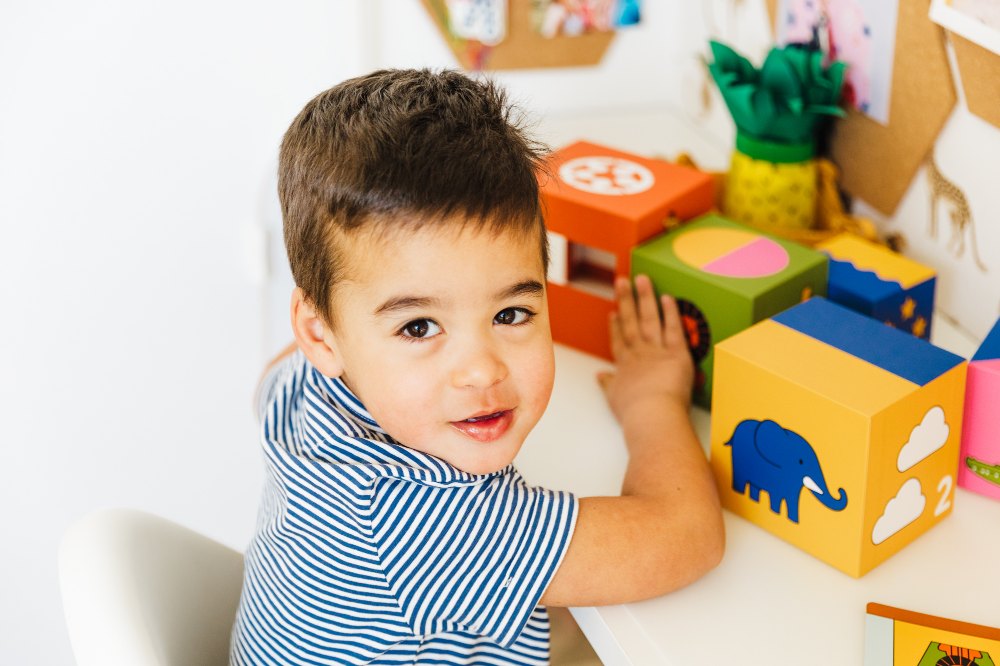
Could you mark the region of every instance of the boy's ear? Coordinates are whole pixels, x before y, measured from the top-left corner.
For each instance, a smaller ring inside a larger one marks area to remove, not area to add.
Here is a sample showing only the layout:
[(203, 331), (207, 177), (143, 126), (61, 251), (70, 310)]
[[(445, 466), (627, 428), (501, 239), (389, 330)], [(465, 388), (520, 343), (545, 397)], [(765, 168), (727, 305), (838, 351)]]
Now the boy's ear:
[(296, 342), (310, 362), (323, 374), (328, 377), (339, 377), (344, 371), (341, 357), (337, 349), (334, 337), (300, 287), (296, 287), (292, 292), (291, 305), (291, 323)]

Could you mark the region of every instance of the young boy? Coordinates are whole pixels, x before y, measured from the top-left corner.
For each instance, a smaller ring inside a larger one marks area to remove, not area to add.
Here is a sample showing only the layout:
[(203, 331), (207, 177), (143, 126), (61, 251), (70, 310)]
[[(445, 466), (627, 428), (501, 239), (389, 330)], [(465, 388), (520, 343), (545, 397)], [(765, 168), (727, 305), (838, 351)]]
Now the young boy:
[(615, 604), (657, 596), (689, 583), (720, 562), (724, 540), (718, 497), (688, 415), (693, 370), (673, 299), (662, 297), (663, 321), (648, 277), (616, 283), (618, 311), (611, 322), (616, 372), (598, 378), (624, 431), (630, 457), (621, 497), (584, 498), (528, 485), (511, 463), (549, 401), (554, 372), (545, 287), (547, 249), (536, 181), (544, 154), (516, 125), (500, 89), (455, 72), (391, 71), (351, 79), (315, 97), (294, 120), (282, 143), (278, 176), (286, 243), (295, 283), (290, 312), (296, 342), (266, 373), (258, 392), (267, 478), (255, 537), (246, 552), (244, 587), (232, 642), (233, 664), (548, 664), (549, 626), (546, 607)]

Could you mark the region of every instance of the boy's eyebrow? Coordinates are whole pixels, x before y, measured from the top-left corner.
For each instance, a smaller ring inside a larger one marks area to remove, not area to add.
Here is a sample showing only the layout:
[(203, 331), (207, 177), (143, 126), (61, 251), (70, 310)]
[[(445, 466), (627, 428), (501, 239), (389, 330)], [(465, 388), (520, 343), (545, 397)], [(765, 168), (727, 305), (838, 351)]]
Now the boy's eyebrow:
[(542, 284), (535, 280), (525, 280), (505, 289), (501, 290), (496, 297), (496, 301), (523, 295), (539, 295), (545, 292)]
[[(379, 316), (390, 314), (404, 310), (437, 307), (441, 305), (440, 299), (432, 297), (410, 296), (394, 296), (375, 309), (374, 315)], [(502, 300), (524, 295), (539, 295), (545, 292), (542, 284), (535, 280), (525, 280), (502, 290), (496, 294), (496, 300)]]
[(440, 300), (432, 297), (404, 296), (398, 296), (389, 299), (378, 307), (373, 313), (377, 316), (388, 314), (403, 310), (425, 308), (432, 306), (436, 306), (440, 304)]

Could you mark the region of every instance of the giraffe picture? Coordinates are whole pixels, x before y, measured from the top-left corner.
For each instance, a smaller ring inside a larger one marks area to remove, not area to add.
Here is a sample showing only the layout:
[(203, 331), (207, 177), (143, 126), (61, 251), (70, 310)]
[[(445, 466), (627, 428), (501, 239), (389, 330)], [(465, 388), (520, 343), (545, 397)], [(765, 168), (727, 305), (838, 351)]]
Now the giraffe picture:
[(957, 258), (962, 258), (968, 246), (972, 260), (978, 269), (984, 273), (988, 271), (979, 254), (971, 208), (963, 191), (942, 173), (935, 160), (932, 149), (925, 161), (930, 194), (930, 221), (928, 235), (935, 240), (938, 236), (938, 223), (939, 205), (943, 204), (949, 215), (950, 221), (950, 235), (945, 248)]

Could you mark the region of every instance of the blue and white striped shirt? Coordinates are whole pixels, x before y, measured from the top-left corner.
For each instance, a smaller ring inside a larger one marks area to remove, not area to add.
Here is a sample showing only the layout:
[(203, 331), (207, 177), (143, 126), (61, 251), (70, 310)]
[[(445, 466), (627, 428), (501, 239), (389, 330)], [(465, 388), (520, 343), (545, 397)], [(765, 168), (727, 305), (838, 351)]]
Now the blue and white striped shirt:
[(297, 351), (268, 374), (260, 390), (261, 439), (268, 471), (256, 531), (246, 553), (243, 591), (232, 640), (231, 664), (548, 664), (549, 615), (538, 602), (567, 550), (578, 513), (574, 495), (528, 486), (512, 465), (485, 476), (465, 473), (435, 457), (401, 446), (380, 428), (342, 381), (323, 376)]

